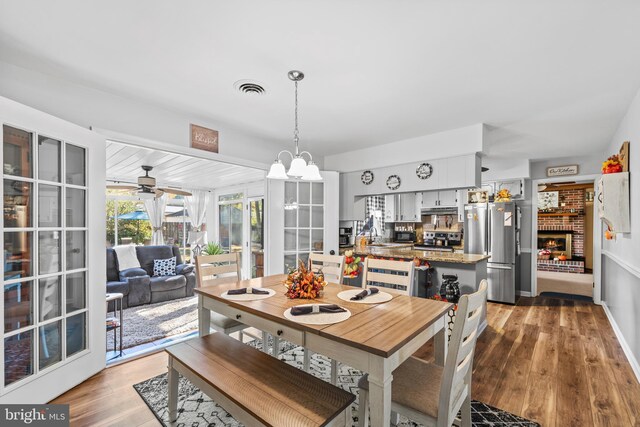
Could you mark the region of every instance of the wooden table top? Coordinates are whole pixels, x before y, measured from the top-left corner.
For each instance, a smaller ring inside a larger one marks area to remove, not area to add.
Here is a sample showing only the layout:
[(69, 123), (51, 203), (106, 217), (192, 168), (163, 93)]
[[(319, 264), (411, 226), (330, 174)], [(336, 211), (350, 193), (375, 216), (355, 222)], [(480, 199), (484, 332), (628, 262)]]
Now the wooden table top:
[[(337, 297), (338, 293), (344, 290), (358, 289), (351, 286), (330, 283), (325, 287), (323, 297), (314, 300), (300, 299), (290, 299), (285, 296), (284, 282), (287, 276), (282, 274), (259, 278), (196, 288), (196, 293), (219, 301), (252, 314), (274, 321), (292, 328), (309, 332), (385, 357), (389, 357), (412, 339), (434, 323), (452, 308), (452, 304), (428, 299), (392, 294), (393, 298), (388, 302), (377, 304), (366, 304), (347, 302)], [(311, 303), (318, 304), (337, 304), (349, 310), (352, 314), (350, 318), (340, 323), (328, 325), (307, 325), (294, 322), (284, 317), (286, 309), (294, 306)], [(273, 288), (277, 293), (270, 298), (254, 301), (232, 301), (220, 297), (226, 290), (246, 287), (263, 288)]]

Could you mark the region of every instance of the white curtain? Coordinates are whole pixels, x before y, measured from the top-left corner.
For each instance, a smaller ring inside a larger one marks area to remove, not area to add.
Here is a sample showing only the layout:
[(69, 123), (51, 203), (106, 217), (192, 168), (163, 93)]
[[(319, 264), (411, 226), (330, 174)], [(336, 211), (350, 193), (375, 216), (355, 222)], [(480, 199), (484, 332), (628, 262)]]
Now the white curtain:
[(164, 245), (164, 239), (162, 229), (167, 201), (166, 197), (163, 194), (160, 198), (148, 199), (144, 201), (145, 208), (147, 212), (153, 230), (152, 239), (152, 245)]
[[(201, 228), (205, 221), (206, 215), (206, 209), (210, 198), (210, 194), (208, 191), (197, 190), (193, 191), (191, 196), (185, 196), (185, 205), (188, 212), (190, 222), (198, 236), (202, 236)], [(195, 242), (190, 239), (190, 244)]]

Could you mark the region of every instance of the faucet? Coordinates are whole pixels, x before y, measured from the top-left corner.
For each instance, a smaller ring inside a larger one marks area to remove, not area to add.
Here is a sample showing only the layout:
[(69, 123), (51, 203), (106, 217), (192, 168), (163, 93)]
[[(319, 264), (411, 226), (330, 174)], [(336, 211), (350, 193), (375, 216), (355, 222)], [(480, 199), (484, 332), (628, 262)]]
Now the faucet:
[(377, 238), (378, 234), (377, 230), (376, 228), (372, 226), (369, 230), (369, 243), (374, 243), (373, 238), (373, 236), (375, 230), (375, 235)]

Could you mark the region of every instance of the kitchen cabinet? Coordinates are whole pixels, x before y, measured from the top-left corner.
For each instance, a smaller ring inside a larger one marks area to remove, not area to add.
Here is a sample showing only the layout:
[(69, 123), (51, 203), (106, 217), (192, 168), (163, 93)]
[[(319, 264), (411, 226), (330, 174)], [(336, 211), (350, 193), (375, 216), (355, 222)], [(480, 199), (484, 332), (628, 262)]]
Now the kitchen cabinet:
[(502, 189), (507, 189), (511, 194), (513, 199), (517, 200), (525, 198), (524, 189), (524, 179), (515, 179), (513, 180), (504, 180), (483, 182), (481, 187), (483, 191), (487, 191), (490, 195), (494, 195)]
[(422, 208), (428, 208), (449, 207), (456, 207), (457, 199), (457, 194), (456, 190), (441, 190), (437, 191), (428, 191), (422, 193)]
[(396, 199), (397, 195), (387, 194), (385, 197), (385, 205), (384, 222), (396, 222), (396, 208), (395, 210), (396, 203)]
[(366, 197), (356, 197), (353, 204), (353, 220), (360, 221), (366, 221)]

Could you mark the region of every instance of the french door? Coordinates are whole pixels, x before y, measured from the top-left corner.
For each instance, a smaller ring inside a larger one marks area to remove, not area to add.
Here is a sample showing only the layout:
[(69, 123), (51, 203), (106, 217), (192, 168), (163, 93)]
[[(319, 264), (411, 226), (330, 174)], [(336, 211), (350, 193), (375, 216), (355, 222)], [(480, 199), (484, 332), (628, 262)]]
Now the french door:
[(3, 322), (0, 343), (0, 359), (3, 372), (0, 378), (0, 403), (44, 403), (74, 386), (103, 368), (105, 364), (105, 304), (104, 215), (105, 141), (95, 133), (6, 99), (0, 97), (0, 117), (2, 128), (3, 215), (1, 229), (4, 252), (4, 268), (2, 302), (0, 312)]

